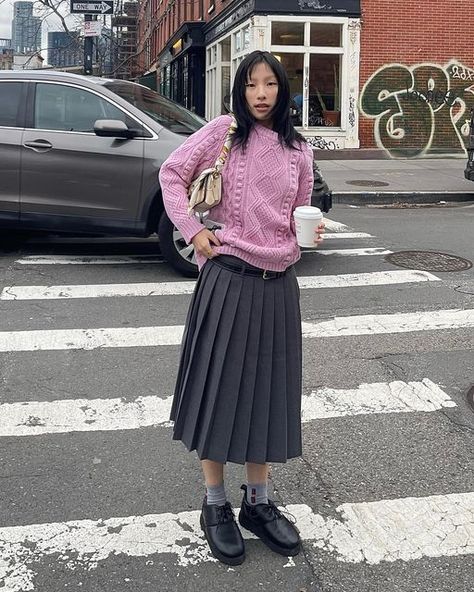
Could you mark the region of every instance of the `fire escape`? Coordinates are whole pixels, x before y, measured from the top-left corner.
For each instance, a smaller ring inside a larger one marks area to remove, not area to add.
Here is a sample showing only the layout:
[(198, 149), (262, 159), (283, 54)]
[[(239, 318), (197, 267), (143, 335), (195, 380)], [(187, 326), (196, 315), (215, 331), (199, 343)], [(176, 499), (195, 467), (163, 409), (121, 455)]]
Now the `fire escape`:
[(112, 27), (115, 44), (115, 58), (114, 77), (120, 79), (133, 80), (138, 76), (139, 70), (137, 56), (137, 26), (138, 4), (137, 0), (119, 0), (112, 21)]

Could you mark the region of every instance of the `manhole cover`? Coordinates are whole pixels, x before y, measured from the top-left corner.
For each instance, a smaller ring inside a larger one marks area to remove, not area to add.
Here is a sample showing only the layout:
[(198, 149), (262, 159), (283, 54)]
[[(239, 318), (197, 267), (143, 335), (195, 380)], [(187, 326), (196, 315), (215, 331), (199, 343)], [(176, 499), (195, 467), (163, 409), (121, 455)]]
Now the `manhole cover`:
[(406, 268), (425, 271), (440, 272), (463, 271), (471, 268), (473, 263), (468, 260), (457, 256), (444, 253), (425, 251), (402, 251), (395, 252), (385, 256), (385, 260), (395, 265)]
[(353, 186), (372, 187), (385, 187), (389, 185), (389, 183), (381, 181), (373, 180), (349, 180), (351, 181), (346, 181), (346, 184), (355, 185)]

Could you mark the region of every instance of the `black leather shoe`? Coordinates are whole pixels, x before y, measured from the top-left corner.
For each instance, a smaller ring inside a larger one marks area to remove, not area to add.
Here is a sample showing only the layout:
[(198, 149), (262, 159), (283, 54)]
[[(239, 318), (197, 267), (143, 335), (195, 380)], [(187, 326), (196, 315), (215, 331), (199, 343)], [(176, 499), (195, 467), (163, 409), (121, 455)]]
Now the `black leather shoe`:
[(242, 484), (241, 488), (244, 492), (241, 507), (239, 514), (239, 521), (242, 526), (253, 533), (263, 541), (269, 548), (278, 553), (285, 556), (295, 556), (301, 551), (301, 540), (297, 529), (282, 513), (276, 506), (273, 501), (269, 499), (267, 504), (250, 505), (246, 499), (247, 486)]
[(227, 502), (223, 506), (212, 504), (207, 504), (207, 499), (205, 495), (203, 502), (200, 523), (212, 553), (215, 557), (225, 564), (234, 565), (242, 564), (245, 558), (245, 548), (243, 539), (239, 528), (236, 522), (231, 504)]

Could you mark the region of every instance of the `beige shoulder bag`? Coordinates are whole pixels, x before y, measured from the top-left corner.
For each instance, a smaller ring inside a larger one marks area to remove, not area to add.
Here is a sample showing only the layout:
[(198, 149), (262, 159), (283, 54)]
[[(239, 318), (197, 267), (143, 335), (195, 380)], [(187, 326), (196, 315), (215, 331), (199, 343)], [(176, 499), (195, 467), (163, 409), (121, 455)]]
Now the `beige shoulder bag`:
[(237, 124), (236, 119), (232, 118), (221, 152), (213, 168), (205, 169), (191, 184), (188, 189), (189, 204), (188, 207), (188, 214), (194, 213), (199, 214), (207, 211), (220, 203), (222, 194), (222, 170), (231, 148), (232, 136), (235, 132), (237, 128)]

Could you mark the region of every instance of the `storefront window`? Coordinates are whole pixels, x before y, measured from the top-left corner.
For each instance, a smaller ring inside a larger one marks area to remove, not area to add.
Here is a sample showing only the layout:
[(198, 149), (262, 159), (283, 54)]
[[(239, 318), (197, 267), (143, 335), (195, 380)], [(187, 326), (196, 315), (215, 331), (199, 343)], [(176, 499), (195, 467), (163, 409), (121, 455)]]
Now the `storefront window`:
[(171, 64), (171, 98), (176, 101), (178, 101), (179, 100), (178, 95), (178, 62), (176, 61)]
[(310, 34), (310, 42), (311, 46), (317, 46), (342, 47), (342, 26), (338, 24), (324, 23), (311, 23)]
[(165, 85), (164, 92), (165, 96), (170, 97), (170, 89), (171, 83), (170, 85), (171, 77), (171, 69), (169, 65), (165, 67)]
[(231, 37), (229, 36), (220, 42), (221, 52), (220, 50), (221, 58), (221, 78), (220, 101), (220, 114), (224, 114), (230, 111), (231, 77)]
[[(341, 75), (344, 56), (343, 39), (343, 22), (288, 22), (275, 20), (271, 22), (272, 53), (280, 60), (290, 79), (291, 99), (291, 114), (294, 125), (298, 127), (341, 127)], [(279, 51), (284, 43), (288, 48), (283, 52)], [(324, 53), (318, 49), (324, 47)]]
[(310, 59), (309, 102), (308, 126), (323, 126), (327, 127), (340, 125), (340, 70), (341, 56), (337, 55), (319, 54), (311, 54)]
[(189, 108), (188, 91), (189, 79), (188, 58), (187, 54), (183, 56), (182, 67), (183, 88), (182, 89), (182, 103), (185, 107)]
[(242, 33), (243, 32), (239, 31), (235, 34), (234, 38), (235, 52), (237, 53), (241, 51), (242, 51)]
[(229, 36), (221, 42), (221, 58), (223, 62), (230, 62), (231, 58), (231, 41), (230, 36)]
[(246, 50), (250, 47), (250, 29), (251, 28), (247, 27), (243, 29), (243, 49)]
[(230, 65), (226, 66), (222, 66), (221, 71), (221, 99), (222, 97), (221, 106), (221, 114), (226, 114), (230, 109), (231, 79), (230, 69)]
[(297, 45), (302, 46), (304, 43), (304, 23), (282, 22), (273, 22), (272, 27), (272, 45)]
[(303, 104), (303, 72), (304, 54), (294, 53), (279, 53), (274, 55), (280, 62), (288, 75), (290, 86), (291, 108), (291, 113), (293, 124), (297, 126), (302, 126)]

